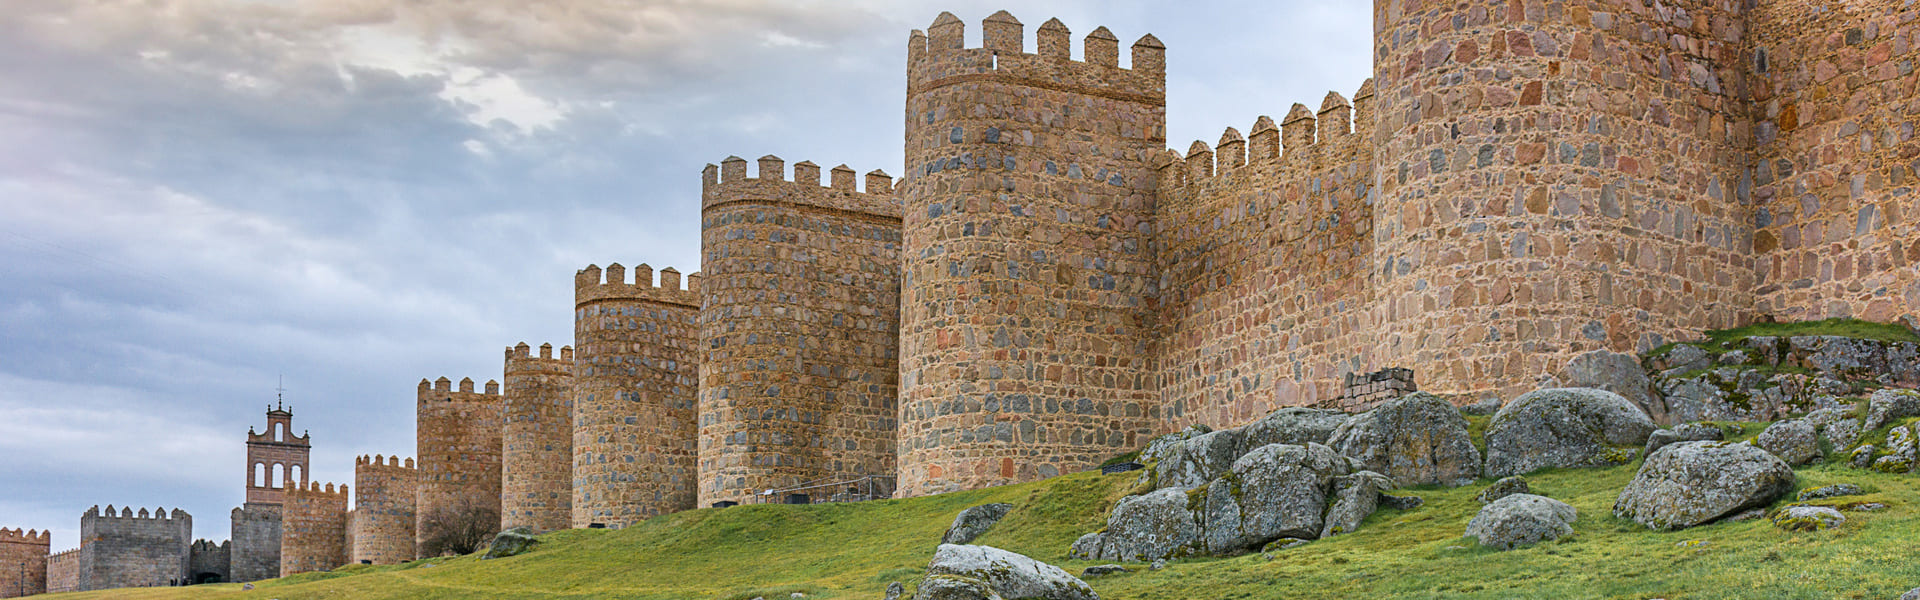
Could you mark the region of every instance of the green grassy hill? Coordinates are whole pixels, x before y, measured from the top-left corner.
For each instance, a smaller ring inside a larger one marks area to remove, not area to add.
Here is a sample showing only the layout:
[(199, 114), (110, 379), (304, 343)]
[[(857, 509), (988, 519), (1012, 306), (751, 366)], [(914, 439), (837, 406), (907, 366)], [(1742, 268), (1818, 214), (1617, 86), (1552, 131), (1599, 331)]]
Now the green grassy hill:
[[(1262, 556), (1177, 561), (1164, 571), (1141, 571), (1089, 581), (1108, 600), (1303, 598), (1892, 598), (1920, 584), (1916, 542), (1920, 542), (1920, 475), (1886, 475), (1831, 465), (1800, 470), (1800, 488), (1850, 481), (1872, 490), (1869, 496), (1832, 499), (1824, 503), (1881, 502), (1891, 507), (1878, 513), (1848, 512), (1849, 522), (1838, 530), (1808, 533), (1785, 533), (1761, 519), (1659, 534), (1610, 516), (1611, 503), (1637, 470), (1637, 464), (1608, 469), (1548, 471), (1530, 476), (1536, 492), (1569, 502), (1581, 512), (1571, 539), (1504, 553), (1481, 550), (1461, 534), (1479, 506), (1472, 498), (1485, 483), (1454, 489), (1414, 489), (1428, 504), (1412, 511), (1381, 510), (1356, 533)], [(1068, 545), (1080, 535), (1101, 528), (1105, 513), (1134, 478), (1084, 473), (1028, 484), (906, 500), (803, 506), (770, 505), (698, 510), (665, 516), (625, 530), (575, 530), (548, 534), (534, 553), (486, 562), (472, 556), (379, 567), (357, 566), (257, 583), (257, 589), (243, 593), (237, 584), (57, 595), (50, 599), (322, 598), (491, 599), (618, 598), (647, 599), (783, 599), (796, 590), (814, 598), (878, 600), (888, 582), (899, 580), (912, 589), (951, 517), (966, 506), (1007, 501), (1017, 509), (977, 543), (1018, 551), (1076, 572), (1094, 563), (1066, 559)], [(1746, 424), (1748, 438), (1762, 428)]]

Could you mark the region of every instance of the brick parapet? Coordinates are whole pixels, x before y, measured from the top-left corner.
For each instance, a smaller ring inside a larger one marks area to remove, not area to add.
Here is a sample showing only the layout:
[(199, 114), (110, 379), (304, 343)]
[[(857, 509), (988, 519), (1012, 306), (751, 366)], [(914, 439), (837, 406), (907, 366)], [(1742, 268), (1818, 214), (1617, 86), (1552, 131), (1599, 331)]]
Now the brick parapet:
[(394, 456), (363, 456), (356, 458), (351, 544), (349, 562), (371, 561), (375, 564), (397, 564), (415, 559), (416, 513), (419, 475), (413, 459)]
[(902, 183), (904, 247), (900, 349), (899, 494), (916, 495), (1034, 480), (1080, 470), (1145, 441), (1160, 421), (1151, 336), (1157, 279), (1150, 248), (1156, 184), (1151, 158), (1164, 144), (1164, 48), (1149, 35), (1135, 45), (1134, 69), (1118, 68), (1118, 41), (1103, 28), (1088, 37), (1084, 63), (1067, 58), (1064, 26), (1055, 21), (1041, 28), (1038, 54), (1023, 53), (1019, 23), (1003, 13), (988, 18), (985, 48), (963, 48), (964, 25), (943, 13), (930, 29), (909, 39), (905, 178)]
[[(660, 287), (675, 290), (670, 303), (651, 293), (621, 297), (581, 294), (575, 312), (575, 366), (572, 390), (573, 416), (572, 527), (586, 527), (596, 522), (617, 529), (653, 516), (694, 508), (697, 492), (696, 408), (700, 354), (698, 348), (699, 285), (691, 283), (685, 291), (664, 276)], [(608, 267), (609, 281), (617, 279), (615, 267)]]
[(280, 577), (307, 572), (326, 571), (347, 564), (346, 532), (349, 486), (330, 483), (311, 482), (307, 486), (288, 489), (283, 504), (283, 530), (280, 556), (281, 560)]
[[(901, 246), (900, 203), (884, 173), (869, 173), (866, 195), (852, 192), (852, 169), (835, 169), (835, 185), (822, 188), (812, 163), (797, 165), (794, 183), (785, 180), (779, 158), (760, 158), (758, 179), (744, 179), (744, 161), (729, 159), (720, 169), (720, 184), (706, 186), (703, 216), (704, 307), (700, 313), (699, 504), (751, 501), (753, 493), (823, 480), (850, 480), (865, 476), (891, 476), (895, 471)], [(715, 181), (711, 166), (702, 181)]]
[(416, 508), (416, 546), (424, 534), (417, 526), (435, 512), (470, 506), (498, 511), (501, 491), (501, 457), (503, 400), (497, 382), (487, 381), (483, 391), (476, 392), (472, 379), (462, 379), (457, 390), (447, 378), (443, 377), (431, 383), (424, 379), (417, 385), (417, 427), (416, 444), (419, 493)]
[(0, 598), (11, 598), (41, 594), (47, 591), (49, 575), (47, 562), (51, 547), (50, 531), (13, 529), (0, 528)]
[(1915, 194), (1920, 142), (1915, 140), (1911, 106), (1920, 100), (1920, 76), (1911, 65), (1920, 58), (1920, 8), (1898, 0), (1839, 1), (1819, 0), (1803, 2), (1761, 2), (1751, 9), (1750, 50), (1745, 62), (1754, 71), (1752, 114), (1757, 151), (1751, 172), (1755, 195), (1756, 309), (1759, 314), (1786, 321), (1849, 317), (1885, 322), (1920, 311), (1920, 194)]
[(571, 522), (573, 418), (570, 392), (573, 382), (574, 352), (571, 346), (561, 347), (556, 358), (552, 344), (542, 344), (536, 356), (525, 342), (506, 348), (503, 371), (505, 404), (503, 416), (501, 529), (526, 526), (538, 533), (568, 528)]

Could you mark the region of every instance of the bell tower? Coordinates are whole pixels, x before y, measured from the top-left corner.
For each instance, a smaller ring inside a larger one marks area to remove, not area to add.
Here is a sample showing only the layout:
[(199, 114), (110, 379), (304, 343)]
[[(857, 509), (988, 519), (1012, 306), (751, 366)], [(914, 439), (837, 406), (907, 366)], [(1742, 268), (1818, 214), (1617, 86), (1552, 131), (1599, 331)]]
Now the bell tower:
[(246, 503), (251, 504), (280, 504), (288, 487), (305, 486), (309, 476), (310, 437), (304, 433), (295, 437), (291, 423), (292, 413), (284, 404), (284, 398), (277, 398), (275, 405), (266, 412), (267, 422), (265, 431), (256, 432), (250, 427), (247, 439), (247, 484)]

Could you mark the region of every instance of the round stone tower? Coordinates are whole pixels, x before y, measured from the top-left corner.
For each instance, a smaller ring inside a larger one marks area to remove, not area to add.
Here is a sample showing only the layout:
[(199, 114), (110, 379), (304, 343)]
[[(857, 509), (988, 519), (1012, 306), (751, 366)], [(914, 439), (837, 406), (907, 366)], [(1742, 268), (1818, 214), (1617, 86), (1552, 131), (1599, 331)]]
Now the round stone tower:
[(352, 527), (351, 562), (370, 561), (374, 564), (397, 564), (415, 559), (415, 522), (418, 475), (412, 458), (363, 456), (356, 459)]
[(1416, 367), (1423, 390), (1445, 393), (1510, 395), (1530, 388), (1576, 353), (1599, 348), (1630, 352), (1749, 321), (1753, 275), (1743, 149), (1749, 142), (1740, 102), (1745, 84), (1739, 50), (1744, 25), (1737, 4), (1689, 2), (1659, 7), (1632, 0), (1561, 3), (1503, 0), (1382, 0), (1375, 2), (1377, 114), (1375, 241), (1372, 275), (1382, 329), (1374, 357), (1382, 364)]
[(596, 523), (618, 529), (653, 516), (694, 508), (696, 499), (695, 411), (699, 355), (698, 351), (699, 277), (691, 274), (684, 290), (677, 269), (661, 269), (657, 286), (651, 266), (636, 266), (632, 283), (624, 266), (613, 264), (603, 270), (593, 265), (576, 273), (576, 317), (573, 410), (572, 527), (583, 528)]
[(571, 526), (573, 421), (570, 391), (572, 384), (573, 348), (564, 346), (556, 358), (551, 344), (542, 344), (536, 357), (525, 342), (506, 349), (504, 365), (501, 524), (502, 529), (526, 526), (538, 534)]
[(416, 508), (416, 547), (426, 539), (426, 527), (437, 513), (448, 511), (485, 511), (497, 517), (499, 508), (501, 465), (501, 421), (502, 401), (497, 381), (488, 381), (479, 393), (470, 378), (460, 380), (457, 391), (449, 379), (442, 377), (431, 383), (423, 378), (417, 389), (417, 410), (418, 496)]
[(901, 234), (899, 199), (888, 176), (877, 170), (866, 175), (864, 193), (856, 188), (855, 171), (842, 165), (832, 170), (828, 184), (822, 185), (820, 168), (809, 161), (796, 164), (788, 181), (783, 160), (769, 155), (758, 160), (758, 177), (747, 177), (745, 160), (732, 157), (703, 173), (703, 294), (700, 418), (700, 504), (749, 501), (754, 493), (780, 489), (828, 499), (855, 488), (862, 497), (891, 495), (894, 485)]
[(963, 22), (944, 12), (924, 34), (916, 30), (909, 39), (904, 196), (905, 265), (901, 324), (899, 465), (902, 495), (915, 495), (1033, 480), (1085, 468), (1145, 442), (1159, 422), (1150, 344), (1157, 288), (1150, 247), (1155, 184), (1152, 156), (1164, 147), (1165, 48), (1150, 35), (1133, 44), (1130, 68), (1119, 67), (1119, 41), (1103, 27), (1086, 36), (1083, 62), (1069, 57), (1069, 31), (1056, 19), (1038, 29), (1036, 53), (1025, 52), (1023, 25), (1003, 11), (985, 20), (982, 48), (965, 48)]

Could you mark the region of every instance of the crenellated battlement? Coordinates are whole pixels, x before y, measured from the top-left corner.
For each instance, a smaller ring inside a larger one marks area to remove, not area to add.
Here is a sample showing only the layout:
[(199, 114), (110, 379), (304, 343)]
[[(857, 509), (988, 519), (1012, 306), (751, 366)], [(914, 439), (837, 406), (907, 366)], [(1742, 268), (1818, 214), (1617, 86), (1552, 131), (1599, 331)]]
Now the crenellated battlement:
[(1278, 126), (1271, 117), (1263, 115), (1256, 120), (1249, 135), (1243, 138), (1237, 129), (1228, 126), (1215, 148), (1202, 141), (1194, 141), (1185, 155), (1170, 149), (1155, 158), (1154, 166), (1160, 171), (1160, 187), (1163, 192), (1199, 185), (1206, 185), (1218, 178), (1240, 173), (1243, 168), (1319, 168), (1350, 159), (1349, 153), (1372, 143), (1372, 131), (1369, 120), (1374, 86), (1371, 78), (1360, 86), (1352, 102), (1338, 92), (1328, 92), (1317, 112), (1300, 103), (1294, 104)]
[[(484, 384), (483, 391), (475, 392), (475, 382), (470, 378), (464, 378), (459, 382), (457, 391), (452, 381), (445, 377), (441, 377), (431, 382), (423, 378), (419, 383), (417, 388), (419, 401), (424, 404), (432, 397), (448, 401), (455, 401), (462, 398), (450, 394), (463, 394), (469, 396), (492, 396), (496, 397), (500, 395), (499, 383), (495, 380), (489, 380)], [(488, 401), (497, 401), (497, 397)]]
[(671, 267), (660, 269), (656, 283), (654, 269), (645, 263), (634, 267), (632, 280), (627, 279), (627, 269), (618, 263), (612, 263), (603, 269), (594, 264), (576, 272), (576, 306), (602, 300), (644, 300), (697, 308), (700, 304), (700, 273), (686, 275), (683, 289), (681, 272)]
[(304, 486), (294, 485), (286, 489), (288, 503), (300, 497), (312, 497), (336, 500), (343, 502), (349, 497), (349, 486), (345, 484), (336, 485), (330, 482), (323, 485), (319, 482), (310, 482)]
[(213, 552), (220, 551), (230, 548), (231, 541), (223, 541), (218, 543), (205, 539), (196, 539), (192, 544), (190, 548), (191, 552)]
[(569, 367), (574, 359), (574, 349), (570, 346), (564, 346), (560, 348), (559, 356), (555, 358), (552, 344), (544, 343), (540, 346), (538, 356), (534, 356), (532, 349), (527, 343), (521, 342), (505, 349), (506, 369), (510, 371), (525, 369), (548, 369)]
[(710, 209), (738, 202), (762, 202), (820, 208), (836, 211), (845, 211), (897, 220), (902, 216), (902, 200), (893, 177), (878, 169), (865, 174), (863, 187), (858, 187), (856, 171), (843, 164), (830, 169), (828, 181), (822, 181), (820, 167), (809, 160), (794, 164), (791, 178), (787, 176), (785, 160), (769, 154), (757, 160), (756, 176), (748, 177), (747, 161), (737, 156), (730, 156), (718, 165), (708, 164), (701, 173), (703, 209)]
[(136, 512), (130, 507), (123, 507), (117, 510), (110, 503), (103, 513), (98, 505), (91, 506), (82, 516), (83, 522), (122, 521), (134, 520), (145, 521), (163, 521), (190, 520), (190, 516), (183, 510), (176, 508), (169, 512), (163, 507), (158, 507), (151, 511), (143, 507)]
[(403, 460), (399, 455), (387, 456), (377, 454), (375, 455), (361, 455), (356, 458), (356, 467), (398, 469), (411, 471), (415, 469), (413, 458), (407, 458)]
[(908, 41), (908, 73), (909, 95), (944, 86), (977, 81), (995, 81), (1161, 105), (1165, 102), (1165, 46), (1150, 33), (1139, 38), (1131, 47), (1130, 64), (1123, 68), (1119, 63), (1119, 39), (1105, 27), (1096, 28), (1083, 39), (1082, 60), (1071, 59), (1070, 31), (1059, 19), (1050, 19), (1036, 31), (1036, 53), (1026, 53), (1024, 25), (1003, 9), (982, 21), (982, 45), (970, 49), (965, 42), (965, 24), (950, 12), (942, 12), (925, 31), (913, 30)]
[(23, 530), (18, 528), (10, 529), (0, 528), (0, 543), (14, 543), (46, 545), (50, 543), (50, 530), (37, 530), (33, 529)]

